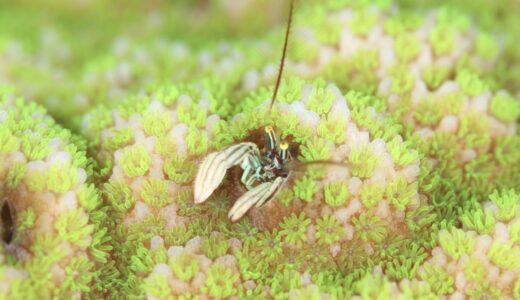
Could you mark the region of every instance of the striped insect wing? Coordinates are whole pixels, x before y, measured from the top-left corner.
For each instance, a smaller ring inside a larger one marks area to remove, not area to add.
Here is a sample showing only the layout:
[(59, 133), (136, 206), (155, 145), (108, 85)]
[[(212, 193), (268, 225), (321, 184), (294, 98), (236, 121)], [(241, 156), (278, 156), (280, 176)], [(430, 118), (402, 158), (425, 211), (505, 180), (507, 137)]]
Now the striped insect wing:
[(195, 179), (194, 188), (194, 199), (195, 203), (201, 203), (207, 200), (215, 190), (219, 186), (225, 175), (227, 169), (226, 166), (227, 165), (225, 157), (221, 152), (215, 152), (208, 155), (202, 162), (199, 168)]
[(281, 177), (277, 177), (274, 181), (270, 182), (265, 182), (260, 184), (247, 192), (238, 199), (233, 206), (229, 212), (228, 216), (230, 220), (234, 222), (238, 220), (244, 216), (250, 208), (254, 207), (252, 206), (259, 207), (269, 200), (273, 198), (276, 194), (282, 185), (284, 183), (285, 179)]
[(201, 203), (207, 200), (218, 187), (224, 179), (227, 170), (232, 167), (241, 164), (244, 159), (249, 155), (258, 152), (257, 146), (253, 143), (242, 143), (228, 147), (220, 152), (214, 152), (205, 157), (198, 169), (194, 183), (194, 199), (195, 203)]

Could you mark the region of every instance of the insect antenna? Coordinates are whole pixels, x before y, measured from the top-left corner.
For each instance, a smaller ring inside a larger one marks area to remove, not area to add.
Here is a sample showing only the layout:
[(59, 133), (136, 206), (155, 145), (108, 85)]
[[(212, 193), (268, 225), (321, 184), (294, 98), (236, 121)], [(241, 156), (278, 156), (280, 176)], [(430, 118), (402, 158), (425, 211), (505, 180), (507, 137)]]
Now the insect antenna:
[(334, 166), (348, 168), (349, 166), (345, 163), (327, 160), (315, 160), (313, 161), (302, 162), (296, 161), (289, 161), (289, 162), (285, 164), (284, 168), (289, 171), (305, 171), (305, 169), (312, 166), (323, 165)]
[(292, 19), (294, 4), (295, 0), (291, 0), (287, 25), (283, 50), (278, 72), (277, 79), (272, 97), (269, 107), (269, 111), (270, 113), (273, 105), (274, 105), (278, 91), (281, 80), (282, 75), (285, 62), (286, 54), (288, 45), (288, 41), (291, 27)]

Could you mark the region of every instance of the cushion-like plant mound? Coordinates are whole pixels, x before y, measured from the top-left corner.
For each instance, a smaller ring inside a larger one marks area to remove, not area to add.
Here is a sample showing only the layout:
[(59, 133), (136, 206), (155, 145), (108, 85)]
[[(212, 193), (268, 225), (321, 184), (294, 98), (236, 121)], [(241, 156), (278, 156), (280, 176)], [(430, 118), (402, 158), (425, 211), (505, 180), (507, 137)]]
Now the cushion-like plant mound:
[[(424, 213), (418, 193), (419, 156), (417, 151), (403, 143), (397, 132), (401, 127), (367, 104), (384, 104), (383, 99), (359, 93), (341, 94), (337, 88), (322, 81), (306, 83), (302, 80), (295, 79), (283, 83), (279, 102), (270, 115), (263, 104), (271, 91), (266, 89), (250, 95), (244, 102), (244, 111), (228, 122), (209, 112), (211, 95), (195, 88), (175, 88), (155, 93), (114, 109), (99, 109), (86, 116), (83, 123), (86, 135), (97, 144), (96, 151), (104, 163), (101, 174), (106, 177), (103, 193), (114, 221), (113, 226), (115, 256), (123, 280), (114, 282), (136, 295), (208, 295), (212, 297), (223, 297), (233, 295), (288, 295), (293, 288), (313, 285), (336, 296), (348, 293), (350, 286), (377, 265), (390, 270), (395, 278), (401, 278), (408, 272), (413, 275), (434, 241), (427, 235), (422, 235), (412, 216)], [(203, 205), (193, 204), (192, 184), (198, 161), (208, 153), (236, 142), (253, 138), (255, 132), (270, 124), (274, 125), (282, 138), (288, 138), (294, 147), (295, 158), (301, 161), (332, 160), (345, 163), (349, 168), (330, 167), (313, 169), (288, 179), (288, 183), (275, 199), (234, 225), (227, 220), (227, 210), (242, 190), (236, 191), (236, 186), (241, 184), (231, 169), (222, 188)], [(407, 249), (423, 257), (409, 265)], [(364, 123), (379, 124), (379, 132), (372, 135)], [(229, 281), (214, 277), (221, 273), (229, 275)], [(391, 262), (402, 255), (403, 265)], [(230, 286), (218, 287), (227, 281)], [(336, 287), (338, 280), (346, 282)]]
[(100, 208), (101, 198), (98, 190), (88, 178), (92, 173), (92, 166), (85, 154), (85, 142), (59, 126), (48, 116), (43, 108), (17, 97), (9, 90), (3, 89), (0, 94), (0, 188), (2, 231), (1, 266), (0, 270), (2, 279), (0, 294), (7, 299), (22, 299), (75, 298), (97, 289), (100, 275), (98, 266), (108, 262), (109, 238), (103, 225), (105, 217), (103, 212)]
[[(124, 9), (102, 0), (63, 2), (44, 0), (37, 4), (24, 1), (3, 7), (0, 12), (0, 299), (439, 299), (520, 299), (520, 187), (520, 136), (516, 125), (520, 116), (520, 65), (518, 4), (514, 1), (461, 0), (457, 1), (359, 0), (297, 1), (285, 69), (276, 101), (269, 110), (283, 39), (286, 2), (280, 1), (128, 1)], [(265, 126), (273, 126), (280, 139), (288, 141), (293, 159), (300, 162), (327, 160), (343, 164), (310, 165), (293, 171), (276, 196), (261, 207), (254, 207), (239, 221), (231, 222), (227, 215), (234, 202), (246, 191), (240, 167), (231, 168), (218, 189), (202, 204), (193, 203), (193, 181), (203, 157), (244, 141), (266, 146)]]

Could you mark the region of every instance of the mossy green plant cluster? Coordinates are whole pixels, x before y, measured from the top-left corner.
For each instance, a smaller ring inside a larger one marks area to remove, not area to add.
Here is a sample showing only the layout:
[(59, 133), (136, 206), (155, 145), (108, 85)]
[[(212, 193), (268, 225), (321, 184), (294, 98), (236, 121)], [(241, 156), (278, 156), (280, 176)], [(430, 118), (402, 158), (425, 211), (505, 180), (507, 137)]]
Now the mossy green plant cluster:
[(2, 165), (1, 169), (2, 229), (3, 238), (1, 275), (3, 284), (1, 294), (4, 299), (65, 298), (72, 298), (96, 289), (100, 266), (108, 261), (111, 248), (105, 225), (107, 216), (101, 208), (102, 200), (99, 191), (92, 182), (93, 175), (92, 160), (86, 157), (86, 141), (58, 125), (48, 116), (45, 110), (37, 105), (29, 103), (18, 97), (10, 90), (3, 88), (0, 94), (0, 109), (2, 121), (0, 126), (1, 154)]
[[(232, 34), (227, 29), (257, 14), (259, 9), (284, 9), (280, 2), (253, 2), (237, 8), (222, 1), (174, 4), (176, 20), (164, 21), (172, 12), (154, 10), (134, 37), (114, 35), (133, 18), (141, 19), (142, 4), (131, 2), (124, 18), (100, 35), (110, 51), (101, 52), (70, 33), (82, 26), (72, 22), (70, 31), (53, 28), (43, 32), (40, 42), (33, 43), (5, 33), (0, 36), (1, 78), (14, 87), (0, 87), (0, 199), (1, 203), (0, 299), (102, 298), (115, 299), (378, 299), (520, 299), (520, 138), (516, 124), (520, 116), (520, 59), (513, 42), (520, 27), (508, 28), (519, 14), (492, 3), (484, 14), (462, 1), (419, 9), (407, 1), (356, 1), (330, 0), (301, 2), (297, 5), (284, 77), (272, 112), (268, 110), (283, 37), (283, 24), (271, 18), (268, 33), (253, 39), (258, 20)], [(348, 167), (316, 166), (291, 176), (275, 198), (234, 224), (226, 216), (235, 199), (246, 190), (240, 182), (240, 170), (230, 170), (221, 187), (203, 204), (194, 204), (192, 185), (199, 163), (206, 155), (242, 141), (260, 141), (258, 132), (268, 125), (274, 125), (279, 136), (290, 141), (295, 159), (300, 161), (331, 160), (344, 163)], [(180, 26), (194, 13), (208, 29), (205, 35), (195, 26), (185, 33)], [(98, 1), (85, 1), (87, 15), (112, 8)], [(54, 3), (57, 19), (73, 13), (73, 7)], [(22, 2), (10, 11), (38, 5)], [(212, 16), (211, 11), (224, 12), (227, 18)], [(210, 32), (223, 40), (204, 38)], [(170, 7), (159, 0), (156, 8)], [(175, 28), (157, 30), (158, 24)]]

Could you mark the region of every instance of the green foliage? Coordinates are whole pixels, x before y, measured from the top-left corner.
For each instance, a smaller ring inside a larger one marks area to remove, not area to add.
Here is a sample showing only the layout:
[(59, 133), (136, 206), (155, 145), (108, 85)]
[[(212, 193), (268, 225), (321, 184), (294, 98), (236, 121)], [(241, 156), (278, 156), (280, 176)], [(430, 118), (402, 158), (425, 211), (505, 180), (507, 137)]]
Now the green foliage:
[(388, 262), (387, 261), (385, 265), (386, 271), (386, 275), (391, 279), (396, 279), (413, 278), (416, 274), (420, 264), (419, 262), (412, 259), (407, 258), (401, 255)]
[(183, 281), (188, 281), (192, 279), (199, 271), (200, 265), (199, 267), (199, 262), (196, 256), (188, 252), (183, 252), (177, 256), (173, 256), (169, 258), (168, 263), (172, 271), (176, 277)]
[(318, 135), (324, 138), (337, 144), (340, 144), (344, 142), (346, 138), (345, 131), (345, 121), (338, 119), (333, 118), (329, 116), (325, 121), (320, 122), (317, 131)]
[(10, 189), (15, 189), (19, 184), (25, 175), (26, 169), (26, 163), (16, 162), (12, 164), (12, 165), (9, 169), (6, 180), (6, 186)]
[(161, 103), (167, 106), (170, 106), (174, 104), (178, 99), (181, 93), (181, 89), (179, 86), (175, 85), (169, 85), (168, 83), (168, 85), (157, 88), (154, 93), (154, 98), (158, 100)]
[(437, 22), (441, 24), (444, 24), (453, 28), (462, 31), (460, 32), (464, 32), (469, 29), (470, 24), (470, 20), (468, 15), (463, 11), (453, 6), (445, 5), (438, 9), (436, 16)]
[(318, 190), (318, 188), (315, 181), (312, 177), (308, 176), (304, 176), (303, 178), (296, 180), (295, 181), (293, 189), (294, 191), (294, 195), (302, 200), (306, 202), (310, 202), (314, 199), (314, 195)]
[[(322, 12), (323, 16), (318, 16), (319, 20), (317, 20), (320, 24), (315, 24), (314, 28), (314, 32), (318, 40), (323, 43), (330, 44), (336, 44), (340, 36), (342, 25), (337, 19), (331, 18), (323, 15), (326, 13)], [(318, 14), (324, 10), (317, 9), (316, 12)]]
[[(517, 171), (520, 160), (518, 134), (495, 134), (497, 120), (512, 129), (520, 114), (519, 102), (513, 97), (519, 82), (516, 23), (510, 20), (517, 5), (454, 2), (431, 10), (413, 9), (411, 1), (328, 0), (312, 2), (297, 8), (294, 37), (301, 43), (289, 49), (288, 79), (282, 81), (277, 101), (285, 103), (302, 100), (322, 118), (315, 129), (301, 123), (296, 114), (258, 107), (271, 97), (273, 78), (270, 65), (278, 58), (277, 44), (284, 32), (278, 29), (257, 44), (241, 34), (242, 29), (233, 33), (234, 43), (215, 44), (197, 29), (192, 41), (180, 36), (181, 44), (162, 41), (158, 36), (177, 36), (186, 18), (196, 12), (165, 8), (161, 3), (153, 5), (169, 32), (159, 32), (155, 23), (129, 17), (133, 24), (141, 24), (135, 39), (127, 37), (111, 46), (113, 33), (129, 26), (119, 21), (138, 6), (131, 2), (121, 17), (100, 22), (104, 27), (94, 53), (85, 34), (74, 34), (81, 19), (53, 24), (53, 16), (68, 16), (71, 5), (54, 3), (45, 19), (53, 29), (37, 41), (38, 30), (31, 30), (34, 10), (24, 6), (22, 19), (12, 5), (2, 12), (0, 52), (7, 54), (6, 79), (32, 98), (27, 102), (19, 100), (7, 89), (0, 87), (0, 155), (6, 163), (0, 172), (7, 201), (16, 200), (14, 248), (21, 239), (29, 238), (30, 257), (19, 261), (8, 252), (1, 254), (3, 280), (19, 271), (25, 277), (6, 281), (10, 299), (118, 298), (197, 299), (199, 292), (206, 298), (311, 298), (349, 299), (356, 291), (362, 299), (387, 299), (394, 296), (391, 280), (410, 278), (399, 283), (403, 299), (434, 299), (455, 292), (454, 278), (441, 268), (426, 263), (424, 270), (418, 268), (434, 247), (441, 246), (450, 258), (460, 259), (472, 251), (474, 233), (492, 235), (498, 222), (506, 223), (510, 240), (493, 244), (487, 254), (491, 262), (504, 269), (517, 270), (520, 233), (518, 218)], [(225, 222), (231, 199), (216, 199), (204, 205), (194, 205), (189, 186), (196, 171), (196, 157), (248, 138), (250, 131), (273, 122), (282, 136), (299, 145), (300, 161), (330, 159), (334, 145), (346, 142), (345, 123), (329, 111), (340, 95), (324, 81), (312, 79), (322, 75), (346, 92), (351, 118), (360, 130), (368, 131), (371, 139), (384, 139), (397, 171), (416, 163), (421, 171), (420, 180), (408, 182), (402, 177), (387, 178), (383, 186), (369, 180), (379, 168), (379, 158), (369, 146), (354, 145), (347, 162), (352, 176), (364, 179), (360, 194), (352, 195), (347, 182), (333, 182), (324, 185), (322, 204), (312, 201), (322, 196), (316, 180), (327, 173), (309, 173), (276, 195), (290, 213), (275, 230), (259, 233), (247, 218), (235, 224)], [(202, 269), (207, 276), (197, 283), (199, 290), (178, 295), (165, 276), (152, 273), (158, 261), (167, 261), (165, 248), (149, 250), (149, 240), (160, 235), (168, 246), (182, 245), (195, 236), (203, 237), (202, 253), (213, 259), (230, 252), (237, 258), (239, 272), (222, 266), (200, 266), (197, 255), (184, 253), (168, 262), (174, 276), (189, 283)], [(470, 257), (463, 265), (464, 277), (470, 282), (462, 298), (520, 298), (520, 281), (516, 279), (503, 288), (487, 282), (484, 262)], [(56, 237), (33, 233), (41, 222), (39, 208), (21, 205), (34, 194), (42, 199), (73, 192), (79, 208), (59, 211), (51, 225)], [(382, 32), (393, 39), (397, 66), (381, 69), (381, 50), (363, 46), (352, 54), (343, 52), (345, 28), (369, 43)], [(210, 3), (207, 11), (219, 10), (218, 19), (203, 13), (212, 36), (229, 35), (223, 26), (228, 20), (249, 26), (256, 21), (250, 17), (266, 5), (252, 2), (228, 19), (226, 5)], [(331, 212), (346, 205), (353, 195), (365, 206), (348, 219), (355, 233), (351, 240), (342, 241), (343, 227)], [(455, 78), (462, 90), (416, 99), (411, 96), (418, 75), (430, 91), (438, 90), (447, 80)], [(157, 208), (174, 201), (178, 216), (169, 221), (160, 209), (152, 208), (153, 214), (134, 219), (133, 205), (140, 199)], [(512, 94), (494, 93), (487, 111), (467, 111), (465, 100), (502, 88)], [(392, 224), (374, 214), (383, 198), (406, 224)], [(45, 101), (61, 124), (69, 124), (88, 138), (81, 143), (71, 132), (58, 128), (37, 101)], [(113, 5), (96, 1), (83, 9), (86, 20), (93, 15), (105, 20)], [(154, 136), (155, 147), (135, 145), (134, 121), (140, 121), (145, 134)], [(457, 134), (436, 132), (440, 122), (447, 116), (459, 116)], [(186, 141), (175, 141), (167, 134), (177, 120), (188, 126)], [(421, 66), (419, 73), (408, 65), (430, 47), (434, 63)], [(148, 178), (153, 155), (160, 155), (162, 171), (168, 180)], [(382, 76), (390, 75), (391, 98), (376, 96)], [(71, 163), (48, 163), (57, 150), (70, 153)], [(222, 117), (209, 133), (205, 128), (210, 112)], [(469, 148), (477, 153), (474, 159), (461, 164), (460, 157)], [(466, 53), (458, 54), (459, 38), (471, 40)], [(316, 243), (306, 243), (310, 223), (314, 223)], [(229, 238), (238, 238), (243, 249), (229, 249)], [(333, 258), (328, 248), (341, 240), (341, 250)], [(178, 157), (178, 146), (187, 143), (188, 157)], [(424, 126), (434, 137), (425, 139), (417, 137)], [(488, 194), (491, 202), (489, 211), (480, 206)], [(11, 33), (12, 19), (25, 24)], [(311, 85), (293, 75), (304, 72)], [(155, 107), (156, 101), (169, 108), (169, 113)], [(90, 112), (85, 116), (70, 113), (71, 109)], [(184, 0), (175, 5), (198, 8)], [(248, 72), (260, 74), (249, 84)], [(504, 34), (499, 44), (492, 32)], [(254, 281), (254, 289), (238, 279)], [(367, 275), (380, 268), (385, 275)], [(178, 183), (187, 186), (181, 190), (172, 190)], [(15, 34), (22, 28), (31, 34)], [(158, 31), (147, 37), (147, 30)]]
[(25, 180), (28, 190), (32, 192), (40, 192), (47, 188), (47, 180), (46, 173), (42, 170), (31, 170), (26, 172), (25, 176)]
[(89, 246), (91, 242), (91, 234), (93, 233), (94, 227), (92, 224), (89, 224), (89, 220), (86, 214), (79, 210), (75, 209), (70, 211), (62, 212), (58, 218), (55, 224), (55, 228), (58, 232), (58, 236), (62, 239), (78, 246), (78, 247), (85, 248)]
[(323, 84), (317, 84), (313, 89), (309, 96), (306, 105), (309, 109), (321, 115), (323, 115), (329, 112), (336, 98), (336, 96), (333, 91), (329, 88), (321, 86)]
[(79, 189), (76, 191), (79, 202), (87, 211), (91, 211), (97, 208), (101, 202), (100, 195), (99, 191), (98, 191), (94, 185), (90, 184), (86, 185), (81, 185)]
[(151, 162), (151, 158), (149, 154), (143, 146), (139, 145), (134, 145), (124, 149), (122, 154), (119, 159), (119, 163), (121, 167), (127, 176), (131, 177), (142, 176), (148, 172)]
[(402, 10), (392, 18), (385, 19), (384, 27), (384, 31), (388, 34), (392, 36), (398, 36), (399, 34), (403, 34), (409, 30), (413, 31), (423, 23), (423, 19), (421, 15), (413, 12)]
[(203, 127), (206, 123), (206, 112), (202, 109), (192, 104), (182, 104), (177, 107), (177, 117), (179, 121), (188, 125), (196, 127)]
[(367, 35), (371, 28), (376, 24), (378, 17), (376, 13), (368, 10), (360, 11), (354, 16), (349, 25), (351, 30), (354, 34), (361, 35)]
[(516, 299), (520, 299), (520, 279), (517, 279), (515, 284), (513, 288), (513, 297)]
[(468, 233), (460, 229), (454, 228), (450, 230), (441, 230), (439, 233), (439, 241), (440, 245), (446, 253), (454, 259), (458, 259), (462, 256), (471, 254), (473, 252), (475, 244), (474, 240), (470, 233)]
[(509, 224), (508, 229), (511, 243), (515, 244), (513, 243), (519, 244), (520, 242), (520, 221), (519, 223), (518, 221), (511, 224)]
[[(306, 82), (302, 79), (298, 77), (291, 77), (287, 78), (283, 78), (279, 88), (277, 99), (277, 102), (286, 103), (291, 103), (297, 99), (301, 99), (301, 92)], [(269, 94), (273, 93), (269, 89)]]
[(372, 107), (379, 112), (383, 111), (387, 109), (387, 105), (385, 100), (379, 97), (363, 93), (356, 91), (349, 91), (344, 97), (346, 98), (349, 105), (354, 110), (359, 111), (367, 108), (368, 107)]
[(97, 135), (97, 133), (113, 124), (112, 112), (108, 109), (104, 107), (98, 107), (89, 112), (86, 118), (86, 122), (88, 131), (93, 133), (93, 135)]
[(83, 256), (79, 256), (71, 259), (70, 263), (65, 267), (65, 271), (66, 277), (63, 283), (61, 288), (65, 290), (65, 288), (69, 289), (74, 292), (87, 292), (91, 289), (90, 285), (92, 280), (93, 280), (94, 274), (92, 271), (94, 265), (87, 257)]
[(500, 221), (504, 221), (506, 222), (511, 220), (516, 217), (517, 211), (516, 207), (520, 202), (520, 196), (515, 190), (511, 189), (509, 190), (500, 190), (502, 191), (495, 190), (490, 196), (490, 200), (497, 206), (498, 210), (496, 213), (496, 218)]
[(135, 254), (131, 256), (130, 260), (129, 269), (137, 274), (146, 274), (150, 272), (153, 268), (155, 263), (151, 254), (151, 250), (147, 248), (142, 244), (136, 244), (135, 247)]
[(469, 297), (467, 298), (473, 300), (482, 299), (502, 299), (504, 298), (499, 289), (495, 286), (487, 282), (484, 282), (486, 283), (476, 285), (475, 287), (471, 288), (466, 291), (466, 295)]
[(49, 171), (47, 173), (47, 185), (49, 189), (54, 192), (61, 193), (68, 191), (76, 185), (78, 181), (77, 168), (73, 166), (68, 163), (60, 164), (62, 163), (56, 163), (51, 166)]
[(391, 88), (391, 92), (399, 94), (405, 94), (411, 92), (412, 89), (415, 82), (415, 78), (406, 65), (396, 65), (389, 70), (389, 73), (392, 79)]
[(321, 298), (320, 291), (318, 287), (314, 285), (309, 285), (304, 288), (296, 289), (292, 290), (290, 294), (291, 295), (291, 299), (298, 300), (320, 300)]
[(327, 215), (316, 220), (316, 237), (318, 242), (322, 244), (329, 245), (338, 241), (339, 241), (344, 234), (344, 230), (342, 225), (335, 217), (330, 215)]
[(450, 294), (454, 292), (454, 279), (445, 271), (441, 267), (433, 265), (429, 263), (426, 263), (423, 270), (419, 271), (419, 277), (429, 283), (430, 286), (435, 293), (439, 295), (445, 295)]
[(165, 231), (165, 243), (169, 245), (176, 246), (184, 245), (190, 238), (192, 238), (193, 233), (190, 227), (187, 229), (182, 226), (176, 226), (172, 228)]
[(515, 122), (519, 118), (520, 114), (520, 102), (515, 98), (507, 94), (496, 94), (491, 100), (490, 106), (491, 112), (495, 117), (504, 122)]
[(486, 84), (478, 75), (466, 70), (463, 70), (457, 73), (456, 80), (460, 87), (463, 92), (470, 96), (475, 96), (479, 95), (488, 90), (488, 86)]
[(520, 266), (520, 248), (516, 246), (512, 246), (508, 244), (503, 244), (499, 242), (495, 241), (492, 245), (487, 254), (487, 255), (492, 263), (504, 269), (509, 269), (514, 270)]
[(124, 146), (128, 145), (133, 141), (134, 135), (134, 134), (131, 128), (123, 128), (119, 129), (111, 129), (110, 131), (110, 135), (107, 139), (102, 145), (105, 148), (110, 151), (114, 151), (123, 147)]
[(359, 146), (355, 148), (351, 149), (348, 159), (349, 164), (351, 168), (352, 175), (357, 177), (366, 178), (371, 177), (375, 169), (379, 162), (379, 159), (372, 148), (367, 145)]
[(33, 209), (31, 208), (27, 208), (29, 209), (24, 210), (18, 214), (17, 219), (16, 226), (16, 232), (21, 233), (25, 230), (33, 228), (35, 224), (36, 220), (36, 215)]
[(388, 233), (387, 228), (387, 222), (381, 219), (375, 215), (368, 213), (370, 214), (362, 214), (352, 219), (352, 223), (354, 226), (355, 231), (355, 235), (360, 237), (363, 241), (376, 242), (380, 242), (385, 239)]
[(285, 188), (286, 189), (282, 189), (276, 196), (276, 199), (286, 206), (289, 206), (293, 202), (295, 194), (294, 193), (291, 189)]
[(155, 145), (155, 151), (164, 158), (170, 158), (168, 157), (173, 156), (177, 155), (177, 150), (176, 145), (174, 141), (170, 136), (167, 135), (165, 136), (156, 137), (154, 147)]
[(454, 30), (450, 27), (443, 24), (442, 25), (438, 25), (433, 28), (430, 32), (429, 37), (429, 41), (434, 51), (435, 55), (440, 56), (448, 54), (452, 51), (455, 46), (455, 34)]
[(464, 98), (461, 92), (451, 92), (436, 96), (429, 96), (421, 100), (413, 115), (416, 121), (423, 126), (436, 126), (445, 115), (456, 115), (460, 110)]
[(330, 149), (329, 145), (326, 140), (317, 138), (310, 141), (306, 141), (305, 143), (301, 145), (299, 150), (300, 158), (303, 161), (324, 160), (328, 160), (330, 157)]
[(289, 216), (284, 218), (280, 226), (281, 230), (278, 232), (282, 238), (282, 240), (292, 245), (301, 246), (303, 242), (307, 241), (306, 231), (308, 226), (311, 222), (311, 219), (306, 218), (305, 214), (302, 213), (298, 216), (293, 213)]
[(159, 299), (168, 299), (172, 293), (171, 289), (168, 283), (168, 278), (160, 274), (153, 274), (146, 279), (143, 287), (146, 293), (151, 296), (155, 297)]
[(131, 95), (126, 97), (118, 107), (118, 111), (120, 116), (126, 119), (130, 118), (133, 115), (139, 115), (143, 114), (149, 108), (151, 99), (147, 96), (143, 95)]
[(213, 260), (217, 258), (226, 254), (229, 247), (229, 243), (224, 236), (220, 235), (213, 234), (209, 238), (205, 238), (201, 246), (201, 251), (204, 255)]
[(434, 210), (432, 206), (426, 205), (422, 205), (417, 208), (412, 210), (408, 210), (406, 213), (406, 223), (408, 227), (412, 230), (417, 231), (423, 230), (425, 227), (430, 228), (435, 221), (436, 215), (434, 214)]
[[(378, 52), (372, 49), (358, 49), (351, 57), (347, 58), (340, 55), (333, 56), (322, 72), (322, 77), (335, 83), (340, 89), (345, 90), (364, 92), (368, 94), (374, 94), (377, 89), (377, 87), (379, 80), (376, 73), (376, 69), (380, 66)], [(345, 78), (350, 79), (346, 82)]]
[(419, 53), (421, 45), (419, 41), (412, 35), (401, 35), (396, 38), (394, 45), (394, 47), (396, 54), (397, 58), (402, 62), (406, 63), (416, 58)]
[(3, 124), (0, 124), (0, 153), (10, 153), (18, 150), (20, 146), (20, 140), (15, 136), (13, 134), (7, 126)]
[(494, 230), (495, 224), (495, 220), (492, 213), (489, 209), (481, 210), (483, 209), (478, 209), (474, 210), (469, 210), (464, 212), (460, 217), (461, 222), (470, 230), (476, 230), (480, 234), (491, 234)]
[(356, 293), (360, 295), (362, 299), (374, 299), (381, 300), (390, 299), (391, 293), (391, 284), (388, 279), (382, 275), (378, 275), (366, 274), (361, 280), (357, 282), (354, 286)]
[(186, 143), (188, 147), (188, 152), (192, 155), (200, 155), (206, 153), (209, 147), (209, 139), (208, 134), (204, 131), (198, 130), (194, 127), (190, 127), (186, 136)]
[(123, 182), (111, 179), (103, 185), (103, 194), (110, 204), (110, 206), (118, 211), (123, 212), (127, 210), (132, 207), (136, 203), (136, 199), (130, 187)]
[(99, 221), (93, 219), (93, 222), (95, 222), (96, 227), (93, 234), (92, 241), (90, 246), (89, 253), (94, 260), (99, 263), (106, 264), (107, 268), (111, 264), (107, 260), (110, 251), (114, 248), (111, 243), (113, 238), (106, 233), (108, 232), (107, 228), (101, 228)]
[(366, 208), (370, 208), (374, 206), (380, 202), (383, 198), (383, 196), (385, 192), (385, 187), (379, 184), (365, 184), (361, 187), (360, 196), (360, 200)]
[[(469, 113), (461, 118), (458, 133), (458, 137), (465, 140), (466, 146), (471, 148), (482, 147), (489, 144), (490, 140), (490, 137), (488, 133), (489, 123), (488, 117), (479, 113), (470, 111)], [(470, 163), (475, 163), (478, 161), (474, 160)]]
[(171, 180), (177, 183), (186, 183), (190, 181), (194, 178), (196, 169), (195, 165), (186, 158), (177, 155), (169, 158), (166, 161), (163, 168), (164, 172), (168, 177)]
[(399, 176), (388, 184), (386, 188), (386, 197), (389, 203), (401, 210), (404, 210), (406, 207), (417, 194), (417, 181), (410, 184), (407, 181), (403, 176)]
[(220, 264), (213, 264), (208, 270), (206, 274), (206, 279), (204, 284), (200, 290), (212, 297), (217, 298), (226, 298), (235, 295), (238, 291), (235, 285), (239, 278), (239, 274), (234, 274), (233, 271), (227, 268)]
[(480, 33), (477, 37), (476, 41), (476, 45), (475, 45), (477, 53), (482, 57), (489, 60), (494, 58), (498, 53), (499, 52), (499, 48), (496, 42), (490, 34), (484, 33)]
[(148, 178), (142, 185), (140, 193), (142, 198), (145, 203), (153, 207), (157, 207), (158, 208), (163, 207), (169, 204), (173, 200), (169, 193), (169, 185), (168, 181), (160, 179), (154, 178)]
[(428, 255), (423, 247), (414, 241), (409, 241), (405, 240), (399, 243), (399, 239), (394, 237), (394, 240), (396, 240), (398, 246), (400, 246), (400, 250), (398, 255), (392, 255), (393, 259), (389, 259), (385, 264), (386, 270), (386, 274), (392, 279), (401, 279), (408, 278), (410, 279), (415, 278), (418, 270), (423, 261), (427, 258)]
[(402, 288), (402, 295), (398, 298), (399, 300), (414, 299), (429, 300), (433, 300), (438, 299), (438, 296), (434, 294), (431, 290), (430, 285), (425, 282), (417, 281), (415, 280), (408, 283), (405, 283)]
[(480, 260), (476, 258), (470, 258), (466, 263), (464, 267), (464, 276), (470, 280), (478, 281), (482, 281), (486, 278), (487, 274), (486, 268)]
[(271, 292), (279, 298), (287, 298), (289, 292), (301, 286), (301, 282), (300, 277), (301, 276), (298, 272), (293, 270), (284, 269), (281, 271), (279, 271), (274, 274), (271, 286)]
[(265, 259), (269, 261), (279, 259), (283, 251), (283, 244), (281, 241), (281, 236), (276, 229), (271, 232), (267, 231), (258, 233), (257, 237), (252, 244), (257, 250), (258, 248), (258, 253)]
[(422, 74), (422, 78), (426, 84), (429, 90), (435, 90), (441, 86), (441, 84), (447, 80), (449, 76), (451, 71), (448, 67), (440, 65), (431, 64), (425, 67)]
[(343, 205), (347, 201), (349, 197), (349, 193), (348, 188), (345, 182), (339, 181), (329, 183), (324, 186), (324, 199), (326, 204), (335, 207)]
[(49, 145), (50, 139), (44, 132), (39, 131), (35, 132), (32, 132), (21, 137), (21, 149), (24, 154), (31, 160), (40, 160), (46, 157), (50, 154), (52, 150)]
[(412, 163), (418, 160), (419, 156), (417, 150), (410, 149), (411, 144), (412, 143), (408, 141), (404, 142), (400, 137), (396, 136), (387, 144), (387, 148), (391, 155), (395, 164), (401, 167)]
[(496, 143), (493, 155), (495, 160), (502, 166), (513, 165), (520, 161), (520, 153), (516, 149), (520, 148), (520, 137), (514, 136), (505, 136), (496, 138)]
[(142, 116), (141, 122), (143, 129), (147, 135), (160, 136), (164, 135), (171, 127), (171, 120), (170, 116), (168, 112), (162, 112), (156, 109), (150, 109)]

